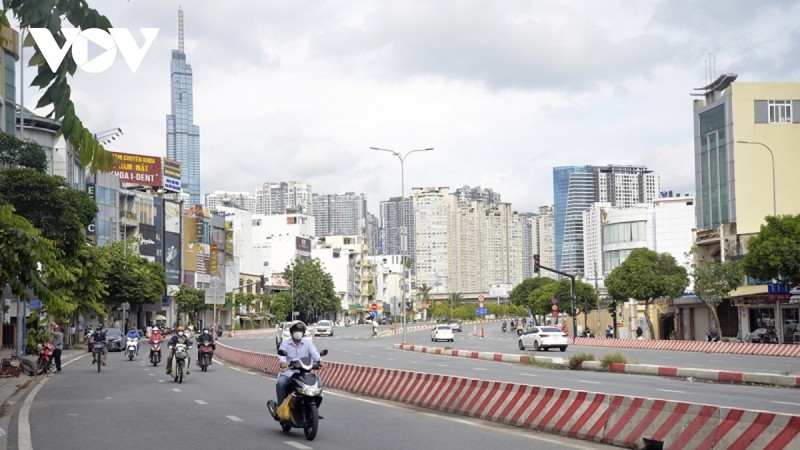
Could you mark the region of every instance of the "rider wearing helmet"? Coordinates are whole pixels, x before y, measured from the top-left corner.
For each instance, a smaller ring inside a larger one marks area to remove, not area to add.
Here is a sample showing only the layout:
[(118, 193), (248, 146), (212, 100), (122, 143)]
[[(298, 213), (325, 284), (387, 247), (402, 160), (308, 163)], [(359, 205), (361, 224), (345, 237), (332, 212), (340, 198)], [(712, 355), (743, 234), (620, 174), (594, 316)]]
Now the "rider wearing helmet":
[(306, 331), (306, 325), (299, 321), (290, 326), (291, 339), (282, 341), (279, 350), (285, 350), (288, 356), (278, 356), (279, 366), (281, 370), (276, 385), (277, 402), (276, 407), (282, 404), (288, 392), (291, 377), (295, 370), (289, 368), (289, 362), (309, 356), (312, 360), (319, 363), (321, 368), (320, 354), (310, 339), (303, 339)]
[[(98, 343), (99, 344), (103, 344), (102, 351), (102, 365), (106, 366), (108, 352), (107, 345), (106, 335), (101, 326), (97, 326), (94, 333), (92, 335), (90, 340), (92, 344)], [(94, 350), (92, 353), (93, 357), (92, 364), (96, 364), (96, 356)]]
[[(192, 343), (188, 336), (185, 335), (184, 328), (183, 326), (178, 326), (176, 330), (177, 334), (170, 339), (168, 346), (170, 350), (167, 361), (166, 370), (166, 374), (169, 375), (171, 374), (172, 364), (173, 357), (175, 352), (175, 345), (179, 343), (184, 344), (188, 347), (192, 345)], [(186, 373), (189, 374), (189, 370), (188, 369), (189, 365), (187, 363), (186, 369)]]
[(199, 367), (201, 356), (201, 347), (203, 343), (207, 342), (211, 343), (213, 350), (216, 350), (216, 345), (215, 345), (213, 336), (210, 332), (208, 328), (204, 328), (201, 335), (198, 336), (197, 341), (197, 358), (196, 363)]

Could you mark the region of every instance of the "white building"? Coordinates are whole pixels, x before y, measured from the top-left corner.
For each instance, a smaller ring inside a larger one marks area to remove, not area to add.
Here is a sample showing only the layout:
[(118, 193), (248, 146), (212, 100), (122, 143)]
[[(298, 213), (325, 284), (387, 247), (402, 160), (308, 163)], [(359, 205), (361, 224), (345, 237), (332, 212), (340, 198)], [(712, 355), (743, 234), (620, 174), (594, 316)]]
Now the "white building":
[[(450, 261), (453, 244), (451, 240), (457, 237), (456, 229), (451, 229), (450, 222), (450, 201), (452, 201), (448, 187), (430, 188), (412, 188), (412, 194), (413, 208), (415, 216), (416, 242), (415, 277), (417, 290), (424, 284), (430, 287), (437, 285), (437, 277), (447, 273), (450, 277)], [(448, 292), (450, 285), (446, 285)]]
[(295, 212), (307, 214), (311, 214), (312, 210), (312, 190), (311, 185), (296, 181), (291, 181), (287, 182), (266, 182), (256, 186), (255, 191), (256, 202), (255, 209), (255, 213), (268, 215), (275, 214), (284, 214), (288, 212)]
[(370, 256), (369, 259), (375, 269), (375, 294), (373, 302), (382, 305), (382, 310), (384, 314), (389, 314), (394, 315), (399, 314), (402, 309), (401, 300), (403, 296), (402, 288), (403, 278), (403, 267), (401, 255), (378, 255), (376, 256)]
[(230, 207), (242, 209), (255, 213), (256, 201), (256, 197), (248, 192), (213, 191), (215, 192), (212, 194), (206, 194), (205, 199), (205, 206), (211, 210), (216, 210), (222, 206), (230, 206)]

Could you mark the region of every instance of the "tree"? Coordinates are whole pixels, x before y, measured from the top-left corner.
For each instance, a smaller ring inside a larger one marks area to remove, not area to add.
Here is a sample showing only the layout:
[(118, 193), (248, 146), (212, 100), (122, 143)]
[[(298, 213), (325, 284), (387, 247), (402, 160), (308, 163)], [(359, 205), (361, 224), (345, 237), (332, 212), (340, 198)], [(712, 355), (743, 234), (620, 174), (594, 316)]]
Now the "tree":
[(99, 315), (105, 314), (105, 305), (103, 301), (108, 294), (106, 282), (111, 266), (110, 256), (99, 248), (86, 245), (78, 249), (77, 253), (70, 258), (67, 269), (71, 274), (73, 279), (68, 282), (56, 280), (48, 280), (48, 286), (60, 297), (65, 300), (66, 304), (64, 308), (57, 310), (51, 307), (48, 312), (61, 317), (66, 317), (75, 312), (84, 312), (91, 311)]
[[(71, 52), (67, 52), (62, 63), (55, 72), (51, 70), (39, 48), (32, 39), (25, 39), (23, 45), (35, 48), (29, 64), (38, 67), (38, 73), (30, 85), (45, 91), (35, 108), (53, 108), (46, 116), (62, 123), (58, 133), (70, 141), (82, 165), (94, 172), (98, 170), (110, 170), (114, 164), (113, 156), (102, 147), (78, 117), (71, 99), (71, 90), (68, 81), (78, 69)], [(18, 20), (20, 28), (47, 28), (53, 36), (59, 47), (63, 47), (66, 39), (61, 29), (63, 25), (62, 20), (66, 19), (73, 27), (82, 29), (95, 28), (106, 30), (112, 27), (110, 21), (95, 10), (88, 7), (85, 0), (4, 0), (3, 5), (3, 13), (0, 17), (0, 28), (5, 27), (10, 28), (8, 17), (9, 11)]]
[(110, 316), (112, 311), (127, 302), (133, 309), (134, 305), (158, 303), (165, 291), (166, 283), (163, 265), (148, 260), (132, 251), (126, 249), (127, 242), (116, 242), (108, 246), (99, 248), (109, 260), (110, 267), (105, 280), (108, 294), (105, 298), (106, 313)]
[(766, 217), (766, 224), (761, 226), (759, 234), (750, 239), (748, 243), (748, 252), (743, 261), (744, 270), (749, 276), (762, 280), (770, 280), (774, 279), (792, 286), (800, 285), (800, 214), (796, 215), (772, 216)]
[(46, 172), (47, 166), (47, 158), (46, 154), (40, 145), (31, 141), (23, 141), (10, 134), (4, 133), (0, 133), (0, 167), (17, 168), (25, 167), (34, 169), (40, 172)]
[(678, 264), (673, 256), (667, 253), (660, 253), (644, 248), (635, 248), (630, 254), (626, 260), (612, 271), (606, 279), (605, 284), (608, 292), (613, 298), (622, 299), (631, 298), (645, 302), (645, 316), (650, 333), (650, 338), (655, 339), (654, 330), (649, 312), (650, 305), (653, 300), (659, 298), (674, 298), (680, 296), (685, 290), (689, 283), (686, 269)]
[(302, 262), (299, 258), (293, 261), (291, 265), (287, 265), (283, 273), (283, 278), (290, 283), (292, 287), (293, 303), (294, 309), (300, 312), (301, 320), (306, 321), (317, 318), (322, 312), (337, 311), (341, 308), (341, 302), (335, 291), (333, 280), (330, 274), (324, 271), (318, 258), (312, 258)]
[(188, 315), (190, 323), (196, 323), (198, 312), (202, 311), (208, 308), (205, 302), (205, 290), (192, 288), (182, 283), (178, 292), (175, 296), (175, 299), (179, 313), (185, 313)]
[(509, 296), (512, 304), (532, 307), (529, 303), (530, 298), (529, 297), (532, 292), (547, 284), (554, 282), (556, 280), (546, 277), (534, 277), (523, 280), (521, 283), (514, 287)]
[(453, 312), (454, 308), (460, 307), (463, 300), (463, 296), (459, 293), (450, 293), (448, 297), (449, 307), (449, 316), (453, 319)]
[(722, 300), (728, 296), (730, 292), (739, 287), (744, 279), (744, 272), (739, 262), (735, 261), (716, 262), (718, 261), (702, 261), (692, 264), (692, 276), (694, 284), (694, 291), (697, 296), (708, 308), (714, 320), (714, 330), (721, 332), (721, 327), (717, 309)]
[(268, 311), (279, 321), (289, 320), (290, 316), (292, 301), (291, 293), (287, 291), (281, 291), (269, 299), (268, 306)]

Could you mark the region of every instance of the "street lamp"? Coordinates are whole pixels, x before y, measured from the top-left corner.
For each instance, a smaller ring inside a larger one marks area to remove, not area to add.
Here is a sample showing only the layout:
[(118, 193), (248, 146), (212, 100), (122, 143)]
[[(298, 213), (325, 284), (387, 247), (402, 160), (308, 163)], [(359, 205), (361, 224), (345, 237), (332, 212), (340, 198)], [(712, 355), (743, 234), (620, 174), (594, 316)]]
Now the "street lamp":
[(403, 216), (404, 184), (404, 161), (409, 155), (415, 152), (433, 151), (435, 149), (431, 148), (417, 149), (406, 152), (404, 155), (396, 151), (388, 149), (375, 147), (370, 147), (371, 150), (390, 152), (400, 160), (401, 168), (401, 188), (400, 211), (399, 217), (400, 225), (400, 233), (401, 261), (403, 265), (403, 274), (402, 279), (403, 283), (402, 292), (402, 322), (403, 328), (402, 343), (405, 343), (406, 323), (406, 272), (405, 259), (407, 243), (406, 238), (406, 230)]
[(750, 141), (738, 140), (735, 142), (743, 144), (760, 145), (769, 151), (771, 157), (772, 169), (772, 177), (773, 199), (773, 216), (777, 216), (776, 199), (776, 185), (775, 168), (775, 164), (774, 155), (772, 151), (766, 144), (760, 142), (754, 141)]

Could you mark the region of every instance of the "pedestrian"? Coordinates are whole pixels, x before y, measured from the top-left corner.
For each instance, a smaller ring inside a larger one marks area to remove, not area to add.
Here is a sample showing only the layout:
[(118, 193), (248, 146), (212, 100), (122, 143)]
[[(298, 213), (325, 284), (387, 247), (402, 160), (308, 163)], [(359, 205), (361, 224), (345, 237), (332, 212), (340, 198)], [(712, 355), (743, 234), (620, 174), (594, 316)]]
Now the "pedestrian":
[(606, 331), (606, 338), (613, 338), (613, 330), (611, 325), (608, 325)]
[(52, 331), (53, 344), (55, 348), (53, 352), (53, 356), (56, 368), (56, 373), (59, 374), (61, 373), (61, 356), (63, 348), (63, 339), (64, 335), (57, 323), (53, 321), (52, 323), (51, 321)]
[(643, 329), (639, 326), (636, 331), (637, 339), (643, 339)]
[(74, 324), (71, 324), (69, 328), (69, 342), (70, 348), (76, 344), (76, 332), (77, 332), (76, 328)]

